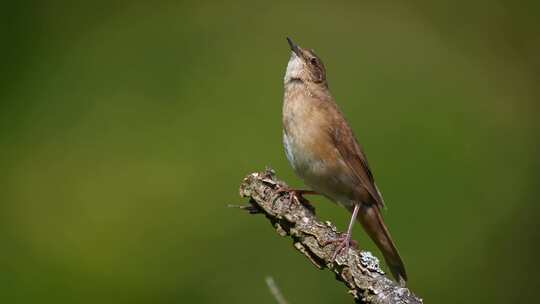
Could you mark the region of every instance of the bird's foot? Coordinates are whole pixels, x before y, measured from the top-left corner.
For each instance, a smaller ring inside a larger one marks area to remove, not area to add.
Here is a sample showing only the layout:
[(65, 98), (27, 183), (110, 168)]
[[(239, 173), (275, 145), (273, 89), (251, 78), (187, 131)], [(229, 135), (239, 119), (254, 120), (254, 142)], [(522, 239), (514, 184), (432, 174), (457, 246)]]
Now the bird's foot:
[(314, 191), (310, 190), (293, 189), (287, 186), (282, 186), (278, 188), (277, 193), (280, 194), (287, 193), (289, 196), (290, 200), (298, 203), (304, 205), (304, 206), (314, 212), (314, 208), (308, 200), (302, 196), (306, 194), (311, 195), (316, 195), (320, 194)]
[(334, 239), (328, 240), (322, 243), (323, 246), (325, 246), (332, 243), (338, 243), (338, 244), (335, 249), (331, 259), (332, 263), (336, 259), (338, 255), (345, 253), (348, 253), (349, 248), (352, 247), (356, 249), (358, 249), (358, 242), (352, 239), (352, 235), (348, 233), (345, 233)]

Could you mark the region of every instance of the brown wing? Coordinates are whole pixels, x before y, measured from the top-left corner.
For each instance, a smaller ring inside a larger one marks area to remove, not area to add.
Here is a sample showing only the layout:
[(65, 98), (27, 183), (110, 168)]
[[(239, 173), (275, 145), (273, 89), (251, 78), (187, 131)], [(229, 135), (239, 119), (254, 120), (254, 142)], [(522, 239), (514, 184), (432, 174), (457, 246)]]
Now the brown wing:
[(331, 128), (330, 135), (334, 143), (342, 158), (354, 174), (354, 177), (357, 181), (359, 187), (363, 187), (369, 194), (380, 210), (384, 207), (384, 202), (381, 194), (376, 185), (366, 157), (361, 147), (355, 137), (351, 128), (344, 119), (336, 119)]

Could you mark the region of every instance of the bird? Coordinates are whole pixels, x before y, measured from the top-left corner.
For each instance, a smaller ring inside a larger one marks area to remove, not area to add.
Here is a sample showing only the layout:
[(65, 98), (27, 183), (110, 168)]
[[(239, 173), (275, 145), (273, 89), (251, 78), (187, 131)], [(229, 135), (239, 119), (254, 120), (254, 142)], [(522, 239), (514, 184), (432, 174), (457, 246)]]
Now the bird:
[(304, 49), (287, 37), (291, 52), (284, 78), (284, 96), (282, 113), (283, 133), (283, 142), (287, 159), (298, 177), (311, 189), (309, 190), (284, 189), (295, 199), (304, 201), (303, 194), (320, 194), (350, 211), (352, 216), (346, 233), (333, 240), (337, 245), (332, 258), (334, 260), (343, 253), (347, 253), (351, 245), (356, 246), (352, 238), (352, 229), (357, 219), (384, 256), (387, 265), (396, 280), (403, 287), (408, 279), (403, 261), (385, 224), (381, 213), (385, 205), (382, 195), (376, 184), (366, 156), (353, 131), (329, 90), (325, 65), (312, 49)]

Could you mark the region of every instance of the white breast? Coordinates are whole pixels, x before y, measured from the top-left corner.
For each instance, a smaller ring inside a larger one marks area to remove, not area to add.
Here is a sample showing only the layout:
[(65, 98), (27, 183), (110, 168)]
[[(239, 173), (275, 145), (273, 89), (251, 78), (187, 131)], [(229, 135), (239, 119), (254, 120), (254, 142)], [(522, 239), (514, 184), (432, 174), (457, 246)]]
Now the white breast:
[(291, 142), (286, 133), (284, 131), (283, 134), (283, 141), (287, 159), (293, 168), (295, 170), (296, 170), (295, 161), (295, 152), (293, 151), (293, 147)]
[[(283, 141), (286, 154), (288, 160), (297, 175), (301, 178), (311, 187), (315, 189), (320, 188), (316, 186), (321, 178), (325, 178), (327, 174), (327, 166), (324, 161), (324, 160), (317, 157), (305, 146), (304, 147), (305, 142), (299, 141), (297, 139), (299, 135), (292, 136), (292, 134), (288, 135), (285, 131), (283, 134)], [(309, 132), (304, 132), (307, 133), (299, 136), (310, 136)], [(301, 132), (305, 130), (299, 129), (297, 130)]]

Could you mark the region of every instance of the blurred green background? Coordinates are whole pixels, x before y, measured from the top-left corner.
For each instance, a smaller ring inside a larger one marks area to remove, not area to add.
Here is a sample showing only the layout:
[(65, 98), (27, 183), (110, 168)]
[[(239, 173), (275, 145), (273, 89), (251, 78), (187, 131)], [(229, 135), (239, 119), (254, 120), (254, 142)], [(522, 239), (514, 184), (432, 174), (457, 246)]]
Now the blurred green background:
[[(423, 1), (380, 2), (332, 1), (145, 2), (129, 1), (76, 2), (70, 1), (13, 2), (3, 7), (0, 113), (0, 303), (275, 303), (263, 280), (271, 274), (291, 303), (351, 303), (351, 298), (328, 271), (317, 271), (259, 216), (249, 216), (225, 205), (240, 202), (238, 186), (244, 175), (271, 165), (291, 186), (303, 186), (287, 163), (281, 142), (282, 80), (289, 53), (285, 37), (290, 35), (302, 46), (314, 49), (326, 63), (330, 88), (362, 142), (388, 206), (385, 217), (408, 268), (410, 287), (428, 303), (530, 303), (538, 280), (538, 186), (540, 168), (538, 106), (540, 94), (540, 5), (509, 1), (458, 1), (439, 2)], [(319, 216), (345, 229), (349, 213), (321, 198), (314, 198)], [(354, 236), (362, 246), (381, 256), (357, 225)]]

